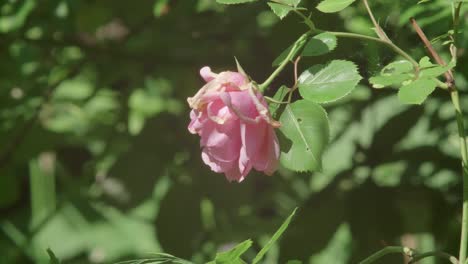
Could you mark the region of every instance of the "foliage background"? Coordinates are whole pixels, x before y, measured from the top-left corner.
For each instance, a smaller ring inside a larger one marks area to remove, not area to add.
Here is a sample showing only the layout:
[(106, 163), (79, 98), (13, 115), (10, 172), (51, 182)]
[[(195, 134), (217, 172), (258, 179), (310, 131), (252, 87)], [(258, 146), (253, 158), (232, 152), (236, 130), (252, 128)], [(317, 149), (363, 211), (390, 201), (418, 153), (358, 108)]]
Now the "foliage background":
[[(444, 250), (456, 255), (459, 238), (461, 182), (454, 114), (446, 94), (436, 91), (424, 106), (402, 106), (393, 90), (372, 90), (365, 80), (348, 98), (326, 106), (331, 122), (332, 143), (325, 154), (323, 172), (296, 174), (282, 169), (271, 178), (254, 172), (241, 184), (227, 182), (222, 175), (213, 174), (201, 161), (198, 138), (187, 133), (188, 109), (185, 99), (203, 85), (197, 71), (207, 64), (215, 71), (234, 69), (234, 55), (254, 79), (261, 82), (272, 70), (271, 62), (307, 28), (292, 14), (281, 22), (262, 2), (246, 6), (220, 6), (213, 0), (182, 1), (148, 0), (133, 1), (109, 0), (7, 0), (0, 3), (0, 253), (3, 263), (46, 263), (48, 246), (66, 263), (107, 263), (144, 256), (150, 253), (165, 252), (200, 263), (213, 259), (215, 253), (250, 237), (258, 250), (296, 205), (300, 207), (295, 219), (282, 239), (267, 255), (265, 263), (283, 263), (293, 258), (313, 263), (354, 263), (386, 245), (402, 244), (424, 250)], [(425, 55), (423, 46), (407, 24), (408, 18), (414, 16), (430, 36), (435, 37), (445, 33), (451, 21), (450, 4), (443, 0), (434, 0), (418, 5), (412, 0), (382, 0), (372, 2), (375, 13), (390, 38), (417, 57)], [(329, 55), (301, 60), (302, 67), (336, 58), (346, 58), (357, 63), (363, 76), (368, 77), (376, 73), (382, 66), (395, 59), (395, 55), (378, 44), (339, 39), (337, 51)], [(362, 4), (356, 3), (336, 16), (313, 12), (313, 20), (320, 28), (374, 34)], [(459, 60), (457, 82), (462, 94), (467, 92), (467, 31), (462, 28), (461, 41), (462, 56)], [(292, 83), (292, 69), (288, 69), (271, 87), (270, 94), (283, 83)], [(380, 263), (404, 263), (402, 256), (390, 256)], [(313, 11), (317, 1), (303, 1)], [(434, 44), (442, 50), (448, 51), (442, 40)], [(462, 97), (462, 107), (468, 112), (468, 100)], [(433, 259), (422, 263), (440, 263)], [(246, 257), (255, 256), (253, 249)]]

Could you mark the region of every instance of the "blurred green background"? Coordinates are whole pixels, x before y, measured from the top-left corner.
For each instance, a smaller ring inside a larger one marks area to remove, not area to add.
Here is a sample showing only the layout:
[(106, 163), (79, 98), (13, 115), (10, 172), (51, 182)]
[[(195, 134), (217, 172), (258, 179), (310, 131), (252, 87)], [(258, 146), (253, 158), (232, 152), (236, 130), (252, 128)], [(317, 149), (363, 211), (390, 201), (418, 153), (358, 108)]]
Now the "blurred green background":
[[(296, 258), (307, 263), (355, 263), (386, 245), (405, 245), (425, 251), (444, 250), (456, 255), (459, 238), (461, 195), (460, 165), (454, 113), (446, 93), (438, 91), (422, 106), (407, 107), (400, 104), (393, 90), (372, 90), (365, 80), (348, 98), (326, 106), (331, 122), (331, 144), (324, 157), (324, 170), (320, 173), (294, 173), (281, 169), (271, 177), (252, 172), (242, 184), (227, 182), (223, 175), (214, 174), (201, 160), (198, 138), (187, 131), (189, 109), (185, 101), (203, 85), (197, 71), (207, 64), (216, 72), (235, 69), (234, 55), (253, 79), (262, 82), (272, 71), (271, 61), (308, 28), (291, 14), (281, 22), (262, 1), (249, 5), (222, 6), (211, 0), (41, 0), (1, 0), (0, 9), (0, 263), (48, 263), (46, 248), (51, 248), (64, 263), (108, 263), (142, 257), (150, 253), (165, 252), (200, 263), (212, 260), (215, 253), (251, 237), (256, 244), (246, 257), (252, 257), (294, 208), (300, 208), (293, 222), (279, 243), (268, 253), (264, 263), (282, 263)], [(395, 42), (418, 59), (426, 54), (423, 46), (408, 25), (408, 18), (414, 16), (431, 38), (442, 36), (434, 45), (447, 57), (444, 34), (451, 23), (450, 1), (434, 0), (417, 6), (414, 0), (380, 0), (371, 2), (380, 23)], [(330, 55), (301, 60), (301, 69), (335, 58), (349, 59), (357, 63), (363, 76), (368, 78), (397, 57), (392, 52), (377, 44), (339, 38), (337, 50)], [(372, 26), (360, 2), (338, 14), (325, 15), (313, 10), (318, 1), (303, 0), (303, 5), (312, 10), (312, 18), (319, 28), (373, 34)], [(462, 28), (457, 80), (462, 96), (462, 106), (468, 113), (466, 48), (468, 33)], [(292, 70), (290, 66), (266, 93), (271, 94), (282, 84), (292, 84)], [(403, 256), (387, 257), (379, 263), (405, 263)], [(445, 263), (431, 259), (421, 263)]]

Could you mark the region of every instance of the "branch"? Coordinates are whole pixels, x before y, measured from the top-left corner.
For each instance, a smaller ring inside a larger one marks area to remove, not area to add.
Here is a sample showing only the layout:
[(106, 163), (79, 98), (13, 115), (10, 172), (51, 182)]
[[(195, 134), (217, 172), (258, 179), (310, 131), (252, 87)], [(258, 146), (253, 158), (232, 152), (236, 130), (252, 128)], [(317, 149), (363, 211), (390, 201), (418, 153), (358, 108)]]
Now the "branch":
[[(446, 66), (446, 65), (445, 61), (444, 61), (433, 47), (423, 31), (417, 23), (415, 19), (410, 17), (410, 21), (413, 27), (425, 46), (428, 50), (430, 54), (438, 64), (442, 66)], [(448, 87), (451, 88), (454, 86), (454, 79), (453, 74), (451, 70), (448, 71), (444, 73)]]

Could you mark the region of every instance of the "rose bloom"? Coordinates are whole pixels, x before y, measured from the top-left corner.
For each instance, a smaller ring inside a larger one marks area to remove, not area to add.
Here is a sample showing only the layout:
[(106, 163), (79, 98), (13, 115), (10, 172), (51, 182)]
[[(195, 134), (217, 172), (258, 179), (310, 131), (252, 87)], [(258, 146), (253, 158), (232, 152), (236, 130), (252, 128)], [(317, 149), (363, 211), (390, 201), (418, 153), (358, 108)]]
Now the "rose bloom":
[(280, 151), (278, 141), (274, 128), (280, 126), (279, 122), (273, 120), (270, 115), (265, 100), (260, 92), (253, 88), (247, 77), (240, 73), (227, 71), (217, 74), (213, 73), (209, 67), (203, 67), (200, 71), (200, 75), (207, 82), (194, 97), (188, 98), (188, 102), (192, 110), (190, 114), (191, 121), (187, 129), (192, 133), (201, 136), (200, 144), (202, 148), (202, 159), (213, 171), (224, 174), (229, 181), (241, 182), (253, 168), (270, 176), (277, 168)]

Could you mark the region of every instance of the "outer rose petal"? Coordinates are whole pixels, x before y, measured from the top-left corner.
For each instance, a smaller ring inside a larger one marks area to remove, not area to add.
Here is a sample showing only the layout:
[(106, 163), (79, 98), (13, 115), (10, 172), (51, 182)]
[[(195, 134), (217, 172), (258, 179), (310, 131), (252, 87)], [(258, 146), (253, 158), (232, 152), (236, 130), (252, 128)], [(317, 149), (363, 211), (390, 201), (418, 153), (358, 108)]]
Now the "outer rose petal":
[(278, 168), (279, 158), (280, 154), (280, 150), (278, 140), (273, 128), (268, 127), (267, 131), (267, 135), (265, 138), (263, 146), (259, 150), (259, 151), (253, 160), (253, 165), (256, 170), (265, 172), (265, 174), (270, 175)]
[(200, 69), (200, 74), (203, 79), (207, 82), (209, 82), (214, 79), (215, 79), (217, 75), (211, 71), (211, 68), (207, 66), (204, 67)]
[(237, 72), (226, 71), (219, 74), (219, 78), (218, 76), (217, 80), (224, 84), (228, 84), (229, 83), (233, 85), (238, 88), (239, 87), (244, 85), (248, 83), (247, 77)]
[(206, 164), (215, 172), (219, 173), (223, 173), (230, 170), (234, 167), (234, 163), (232, 162), (228, 162), (217, 160), (211, 155), (210, 155), (206, 149), (207, 148), (204, 148), (201, 155), (204, 162)]
[(194, 134), (198, 133), (201, 128), (203, 128), (203, 125), (207, 118), (205, 114), (203, 112), (199, 112), (196, 110), (192, 110), (190, 113), (191, 122), (190, 123), (188, 127), (189, 132), (193, 134)]
[[(277, 138), (273, 127), (259, 114), (255, 103), (245, 85), (249, 85), (247, 77), (237, 72), (222, 72), (218, 74), (213, 73), (209, 67), (205, 67), (200, 70), (201, 76), (208, 82), (195, 96), (188, 99), (189, 104), (193, 110), (190, 114), (191, 120), (188, 128), (191, 133), (196, 133), (201, 136), (200, 144), (202, 148), (202, 159), (213, 171), (224, 174), (229, 181), (241, 182), (248, 174), (252, 168), (270, 175), (276, 170), (280, 151)], [(266, 107), (266, 102), (261, 94), (257, 92), (258, 101)]]

